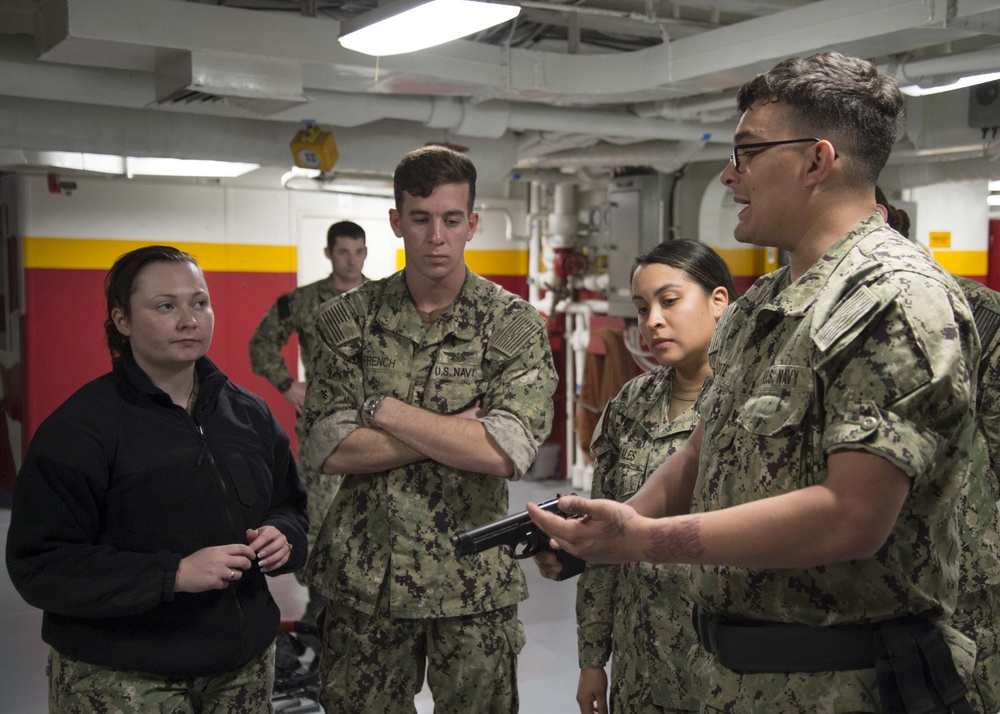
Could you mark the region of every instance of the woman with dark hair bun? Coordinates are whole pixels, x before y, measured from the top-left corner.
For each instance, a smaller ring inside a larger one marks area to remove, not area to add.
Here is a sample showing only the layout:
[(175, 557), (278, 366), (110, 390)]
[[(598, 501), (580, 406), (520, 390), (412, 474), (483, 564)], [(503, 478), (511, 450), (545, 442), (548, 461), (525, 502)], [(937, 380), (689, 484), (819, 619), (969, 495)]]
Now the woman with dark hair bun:
[[(595, 468), (591, 497), (625, 501), (633, 495), (657, 467), (687, 439), (699, 418), (693, 407), (702, 386), (711, 373), (707, 354), (717, 320), (735, 294), (729, 269), (719, 255), (700, 242), (673, 239), (636, 258), (631, 284), (640, 333), (659, 367), (629, 381), (604, 410), (590, 446)], [(587, 565), (577, 588), (578, 649), (581, 671), (576, 699), (582, 713), (654, 714), (699, 710), (692, 692), (693, 678), (687, 667), (687, 652), (697, 642), (691, 624), (692, 601), (688, 598), (689, 566), (634, 563), (619, 566)], [(558, 562), (550, 552), (535, 557), (544, 576), (553, 577), (559, 572)], [(611, 657), (610, 698), (605, 666)]]
[(7, 546), (7, 565), (14, 585), (29, 604), (44, 610), (42, 636), (49, 645), (49, 706), (51, 712), (228, 712), (243, 714), (269, 713), (279, 610), (269, 592), (265, 576), (297, 570), (305, 559), (306, 499), (284, 431), (261, 399), (234, 384), (205, 356), (214, 332), (214, 316), (203, 272), (192, 256), (169, 246), (147, 246), (120, 256), (106, 277), (107, 318), (105, 324), (113, 371), (83, 386), (43, 422), (34, 436), (16, 481)]

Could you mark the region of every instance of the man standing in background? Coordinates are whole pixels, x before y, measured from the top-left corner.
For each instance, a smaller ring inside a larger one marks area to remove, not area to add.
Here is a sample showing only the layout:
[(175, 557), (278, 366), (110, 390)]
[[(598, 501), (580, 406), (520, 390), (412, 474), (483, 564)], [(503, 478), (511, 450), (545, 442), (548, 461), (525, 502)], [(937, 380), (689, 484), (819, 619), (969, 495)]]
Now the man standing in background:
[[(315, 339), (314, 321), (321, 305), (328, 300), (360, 285), (366, 280), (362, 272), (367, 255), (366, 236), (362, 227), (352, 221), (341, 221), (330, 226), (327, 233), (327, 246), (323, 253), (332, 264), (332, 272), (328, 277), (282, 294), (260, 322), (250, 340), (249, 351), (253, 372), (269, 381), (295, 408), (297, 414), (301, 414), (308, 380), (310, 355)], [(307, 489), (310, 524), (307, 543), (311, 551), (320, 524), (339, 484), (338, 476), (324, 476), (299, 470)], [(298, 334), (300, 353), (306, 369), (306, 382), (294, 379), (280, 352), (294, 332)], [(325, 603), (321, 596), (311, 591), (303, 620), (314, 623), (317, 614)], [(295, 429), (301, 443), (303, 436), (298, 423)]]

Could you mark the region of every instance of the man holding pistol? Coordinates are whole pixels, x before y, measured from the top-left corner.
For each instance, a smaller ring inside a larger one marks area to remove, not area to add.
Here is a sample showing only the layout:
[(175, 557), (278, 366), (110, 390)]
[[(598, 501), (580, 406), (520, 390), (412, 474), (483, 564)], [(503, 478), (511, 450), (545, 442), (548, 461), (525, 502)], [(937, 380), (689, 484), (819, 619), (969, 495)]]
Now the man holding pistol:
[(307, 467), (346, 476), (321, 528), (306, 576), (330, 601), (322, 617), (321, 703), (327, 712), (410, 712), (426, 675), (438, 712), (517, 712), (516, 660), (525, 638), (515, 609), (527, 595), (524, 575), (506, 548), (458, 559), (450, 536), (503, 518), (508, 512), (507, 480), (523, 476), (551, 426), (556, 376), (543, 320), (529, 304), (468, 270), (463, 254), (479, 223), (474, 207), (476, 171), (468, 157), (442, 147), (426, 147), (405, 156), (394, 173), (395, 207), (389, 211), (392, 231), (404, 240), (405, 269), (385, 279), (368, 283), (325, 304), (317, 318), (318, 338), (303, 417), (307, 435), (300, 453)]
[(944, 623), (955, 608), (959, 543), (955, 513), (969, 458), (979, 343), (969, 306), (951, 277), (917, 247), (886, 227), (875, 209), (874, 184), (895, 142), (903, 103), (896, 82), (863, 60), (827, 53), (783, 62), (739, 89), (741, 115), (730, 162), (720, 178), (743, 207), (734, 234), (739, 241), (788, 251), (789, 265), (763, 277), (722, 316), (709, 352), (714, 374), (697, 401), (700, 422), (685, 445), (665, 462), (628, 503), (562, 498), (560, 509), (587, 517), (569, 521), (528, 506), (536, 523), (563, 547), (591, 562), (691, 562), (699, 646), (690, 658), (704, 710), (768, 714), (788, 712), (971, 712), (962, 680), (972, 662), (972, 643)]

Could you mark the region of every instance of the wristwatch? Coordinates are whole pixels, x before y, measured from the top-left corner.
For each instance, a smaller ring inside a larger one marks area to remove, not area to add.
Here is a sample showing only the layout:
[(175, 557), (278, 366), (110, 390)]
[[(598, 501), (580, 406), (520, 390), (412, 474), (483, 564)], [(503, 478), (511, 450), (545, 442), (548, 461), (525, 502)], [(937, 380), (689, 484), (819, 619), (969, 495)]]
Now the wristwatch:
[(371, 428), (379, 428), (375, 422), (375, 414), (385, 395), (377, 395), (366, 398), (359, 411), (359, 417), (363, 426)]
[(277, 386), (278, 391), (283, 394), (289, 390), (294, 383), (294, 380), (291, 378), (287, 378), (278, 385)]

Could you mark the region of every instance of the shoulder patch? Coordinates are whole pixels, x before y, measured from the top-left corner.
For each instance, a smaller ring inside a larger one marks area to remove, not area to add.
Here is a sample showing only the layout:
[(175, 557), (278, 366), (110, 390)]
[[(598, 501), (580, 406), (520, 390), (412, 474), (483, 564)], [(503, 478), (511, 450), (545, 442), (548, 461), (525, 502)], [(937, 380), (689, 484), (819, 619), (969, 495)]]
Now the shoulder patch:
[(329, 305), (319, 313), (316, 323), (318, 332), (326, 343), (333, 348), (342, 346), (350, 342), (361, 338), (361, 329), (355, 320), (351, 311), (347, 309), (345, 301), (336, 299), (333, 304)]
[(527, 310), (521, 310), (508, 321), (489, 341), (489, 348), (498, 351), (506, 357), (510, 357), (516, 354), (528, 344), (538, 333), (539, 327), (538, 323)]
[(825, 351), (854, 325), (861, 318), (878, 305), (880, 301), (867, 286), (861, 285), (850, 296), (827, 320), (816, 334), (813, 341), (821, 351)]
[(994, 338), (1000, 328), (1000, 313), (989, 307), (981, 303), (977, 302), (974, 306), (973, 315), (984, 354), (987, 352), (988, 346), (992, 344)]

